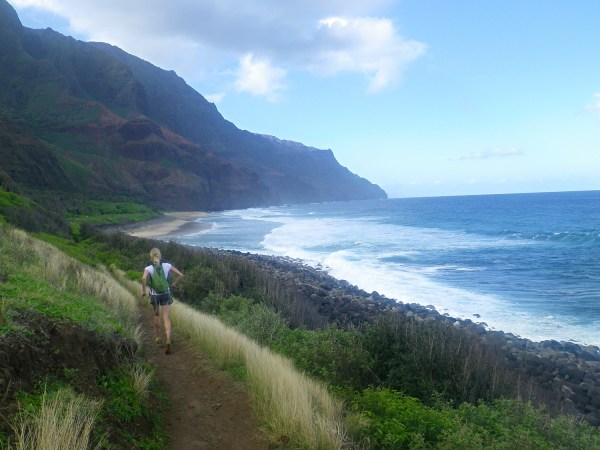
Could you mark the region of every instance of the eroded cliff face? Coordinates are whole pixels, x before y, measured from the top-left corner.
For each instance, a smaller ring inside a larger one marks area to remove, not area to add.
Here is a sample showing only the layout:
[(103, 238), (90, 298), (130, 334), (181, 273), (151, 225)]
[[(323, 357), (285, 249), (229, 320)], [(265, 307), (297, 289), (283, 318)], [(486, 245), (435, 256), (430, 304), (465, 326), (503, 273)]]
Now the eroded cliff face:
[(124, 197), (165, 208), (215, 210), (277, 204), (365, 199), (387, 197), (384, 191), (340, 165), (331, 152), (240, 130), (221, 116), (217, 109), (173, 72), (164, 70), (108, 44), (82, 42), (50, 30), (31, 30), (22, 26), (13, 8), (4, 0), (0, 1), (0, 137), (4, 143), (0, 151), (3, 162), (2, 170), (17, 183), (32, 190), (46, 189), (86, 197)]

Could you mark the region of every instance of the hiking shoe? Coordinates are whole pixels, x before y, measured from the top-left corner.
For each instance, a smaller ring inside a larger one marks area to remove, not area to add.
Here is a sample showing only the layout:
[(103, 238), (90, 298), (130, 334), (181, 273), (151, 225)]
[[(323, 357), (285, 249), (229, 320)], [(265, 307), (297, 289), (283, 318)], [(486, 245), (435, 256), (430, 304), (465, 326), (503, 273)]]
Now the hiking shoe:
[(159, 345), (160, 345), (162, 341), (161, 337), (156, 337), (155, 339), (155, 343)]
[(170, 353), (171, 355), (171, 343), (169, 342), (166, 343), (165, 354), (169, 355)]

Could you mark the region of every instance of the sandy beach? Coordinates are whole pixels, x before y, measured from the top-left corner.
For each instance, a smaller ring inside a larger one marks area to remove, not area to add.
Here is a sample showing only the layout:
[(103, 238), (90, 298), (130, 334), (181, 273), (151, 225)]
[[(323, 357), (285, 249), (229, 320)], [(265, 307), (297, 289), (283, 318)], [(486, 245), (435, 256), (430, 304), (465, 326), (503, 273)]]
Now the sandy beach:
[(196, 219), (209, 216), (206, 212), (195, 211), (195, 212), (186, 211), (184, 212), (174, 212), (166, 213), (159, 218), (128, 227), (124, 231), (133, 236), (143, 238), (165, 238), (173, 236), (178, 236), (187, 235), (200, 232), (209, 228), (212, 225), (205, 223), (197, 222)]

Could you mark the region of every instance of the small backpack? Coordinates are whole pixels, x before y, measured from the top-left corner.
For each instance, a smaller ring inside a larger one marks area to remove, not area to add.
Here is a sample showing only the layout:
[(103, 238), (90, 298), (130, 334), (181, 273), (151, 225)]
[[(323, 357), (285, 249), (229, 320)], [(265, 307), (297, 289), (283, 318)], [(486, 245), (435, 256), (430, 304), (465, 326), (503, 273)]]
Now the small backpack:
[(169, 285), (163, 269), (162, 262), (157, 265), (153, 265), (153, 275), (150, 275), (150, 280), (149, 285), (154, 291), (158, 295), (163, 295), (169, 293)]

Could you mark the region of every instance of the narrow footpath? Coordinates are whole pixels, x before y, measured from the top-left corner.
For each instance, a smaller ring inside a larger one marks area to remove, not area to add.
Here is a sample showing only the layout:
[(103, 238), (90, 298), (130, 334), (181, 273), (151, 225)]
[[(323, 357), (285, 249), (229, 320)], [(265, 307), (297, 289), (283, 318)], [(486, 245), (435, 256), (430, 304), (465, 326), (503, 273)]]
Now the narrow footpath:
[(140, 307), (143, 318), (143, 344), (146, 357), (155, 368), (157, 378), (170, 402), (163, 421), (169, 438), (168, 450), (266, 450), (271, 448), (262, 431), (258, 420), (251, 406), (248, 394), (243, 385), (233, 379), (229, 374), (213, 369), (207, 357), (198, 356), (197, 352), (190, 348), (190, 344), (177, 333), (176, 326), (172, 330), (173, 353), (165, 356), (164, 347), (154, 343), (154, 331), (152, 327), (152, 307), (146, 303)]

